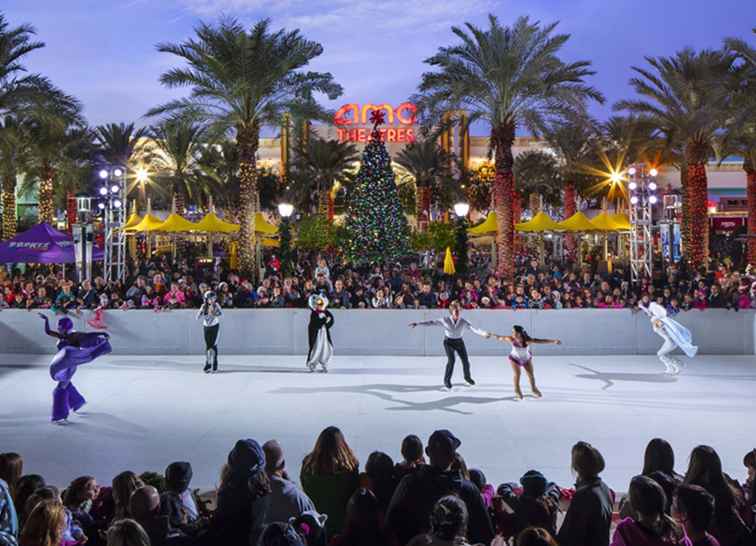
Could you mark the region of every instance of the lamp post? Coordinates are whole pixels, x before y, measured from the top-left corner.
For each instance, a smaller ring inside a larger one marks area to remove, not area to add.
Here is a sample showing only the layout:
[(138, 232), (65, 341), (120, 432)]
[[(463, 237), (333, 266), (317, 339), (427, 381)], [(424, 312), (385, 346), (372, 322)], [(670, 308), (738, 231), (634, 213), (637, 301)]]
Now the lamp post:
[(652, 168), (647, 171), (643, 165), (629, 167), (628, 172), (629, 178), (628, 189), (630, 194), (629, 207), (631, 228), (630, 261), (632, 282), (637, 283), (644, 277), (651, 278), (653, 262), (653, 210), (658, 200), (656, 193), (658, 188), (656, 180), (658, 173), (657, 169)]
[(84, 194), (79, 194), (75, 197), (76, 209), (76, 218), (77, 222), (72, 226), (74, 245), (74, 251), (76, 267), (76, 278), (79, 283), (85, 280), (91, 280), (92, 276), (93, 246), (93, 233), (91, 221), (91, 197)]
[(290, 218), (293, 213), (294, 209), (293, 205), (288, 203), (280, 203), (278, 206), (278, 210), (281, 217), (280, 234), (279, 238), (280, 242), (280, 247), (279, 251), (281, 260), (281, 270), (282, 274), (288, 273), (291, 269), (291, 255), (290, 247), (291, 243)]
[(123, 280), (125, 276), (125, 262), (126, 240), (123, 228), (125, 221), (124, 213), (126, 184), (125, 169), (119, 166), (113, 166), (99, 170), (98, 174), (101, 184), (98, 191), (99, 197), (98, 209), (102, 212), (104, 219), (105, 241), (103, 270), (106, 282), (114, 279)]
[(466, 275), (468, 267), (468, 260), (467, 251), (468, 247), (467, 224), (466, 218), (469, 212), (470, 206), (467, 202), (459, 202), (453, 205), (455, 214), (457, 218), (455, 230), (455, 253), (457, 257), (456, 272), (461, 275)]

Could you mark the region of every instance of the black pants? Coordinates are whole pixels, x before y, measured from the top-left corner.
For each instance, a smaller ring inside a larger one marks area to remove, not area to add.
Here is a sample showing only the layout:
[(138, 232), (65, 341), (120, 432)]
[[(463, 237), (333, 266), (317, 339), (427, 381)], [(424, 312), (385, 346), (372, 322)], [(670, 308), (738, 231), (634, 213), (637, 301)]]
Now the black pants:
[(217, 342), (219, 334), (219, 330), (220, 324), (216, 324), (216, 325), (208, 327), (204, 327), (204, 336), (206, 347), (206, 352), (212, 349), (213, 351), (213, 369), (218, 369), (218, 355)]
[(447, 357), (447, 363), (445, 373), (444, 382), (447, 386), (450, 384), (454, 369), (455, 361), (455, 352), (459, 355), (463, 365), (464, 378), (468, 381), (471, 379), (470, 368), (470, 364), (464, 341), (462, 338), (457, 339), (445, 338), (444, 341), (444, 347)]

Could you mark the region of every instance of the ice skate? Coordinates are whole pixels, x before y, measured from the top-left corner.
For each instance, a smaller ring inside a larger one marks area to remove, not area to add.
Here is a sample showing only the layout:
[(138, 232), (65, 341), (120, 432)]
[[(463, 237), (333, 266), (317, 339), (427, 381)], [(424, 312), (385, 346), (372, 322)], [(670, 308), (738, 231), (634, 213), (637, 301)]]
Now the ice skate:
[(532, 394), (537, 398), (542, 398), (542, 396), (543, 396), (541, 392), (538, 388), (534, 386), (531, 389)]

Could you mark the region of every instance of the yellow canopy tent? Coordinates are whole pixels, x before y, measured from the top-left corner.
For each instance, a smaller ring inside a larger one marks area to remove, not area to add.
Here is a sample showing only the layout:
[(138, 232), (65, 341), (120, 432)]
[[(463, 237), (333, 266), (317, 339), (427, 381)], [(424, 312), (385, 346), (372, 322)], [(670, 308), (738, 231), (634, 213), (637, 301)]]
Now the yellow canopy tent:
[(618, 230), (623, 231), (630, 231), (632, 228), (630, 221), (627, 215), (623, 213), (617, 213), (609, 215)]
[(558, 223), (558, 229), (563, 231), (574, 232), (586, 232), (597, 231), (600, 229), (592, 223), (582, 212), (578, 212), (566, 220)]
[(151, 214), (147, 214), (137, 225), (131, 229), (135, 232), (151, 232), (158, 231), (163, 222), (162, 220), (158, 218)]
[(238, 232), (241, 227), (237, 224), (229, 223), (219, 218), (214, 212), (211, 212), (206, 215), (198, 222), (194, 225), (197, 231), (212, 233), (222, 233), (229, 234)]
[(602, 212), (589, 220), (599, 231), (610, 232), (617, 231), (617, 227), (614, 221), (611, 217), (607, 212)]
[(124, 225), (123, 230), (126, 232), (131, 232), (135, 231), (135, 227), (142, 221), (142, 217), (135, 213), (132, 213), (129, 217)]
[(541, 232), (556, 231), (560, 229), (559, 224), (552, 219), (549, 215), (543, 212), (539, 212), (530, 220), (526, 222), (518, 223), (515, 225), (515, 229), (520, 232), (538, 233)]
[(171, 213), (165, 220), (155, 231), (158, 231), (174, 233), (195, 231), (197, 228), (197, 224), (192, 223), (176, 213)]
[(469, 235), (474, 236), (481, 236), (486, 235), (493, 234), (497, 233), (497, 218), (495, 212), (490, 212), (484, 222), (467, 230)]
[(255, 232), (269, 235), (273, 235), (278, 233), (278, 228), (273, 224), (267, 221), (261, 212), (257, 212), (255, 218)]
[(260, 242), (263, 247), (268, 248), (276, 248), (280, 247), (280, 243), (277, 239), (267, 238), (263, 238)]

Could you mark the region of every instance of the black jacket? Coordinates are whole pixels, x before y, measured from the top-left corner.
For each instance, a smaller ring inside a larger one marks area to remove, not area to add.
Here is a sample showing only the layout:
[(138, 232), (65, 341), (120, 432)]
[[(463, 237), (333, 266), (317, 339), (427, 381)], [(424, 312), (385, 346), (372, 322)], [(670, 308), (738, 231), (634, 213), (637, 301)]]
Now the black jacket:
[(576, 490), (558, 534), (558, 541), (561, 546), (608, 546), (610, 542), (610, 528), (612, 519), (613, 503), (613, 494), (601, 478), (597, 477), (577, 484)]
[(463, 479), (460, 473), (455, 471), (445, 472), (430, 466), (420, 468), (415, 472), (404, 477), (400, 482), (389, 504), (386, 515), (386, 521), (389, 528), (398, 539), (401, 545), (405, 545), (416, 536), (430, 531), (430, 517), (434, 504), (443, 497), (450, 494), (455, 494), (465, 502), (469, 515), (468, 538), (471, 543), (490, 544), (494, 536), (492, 524), (479, 490), (471, 481)]

